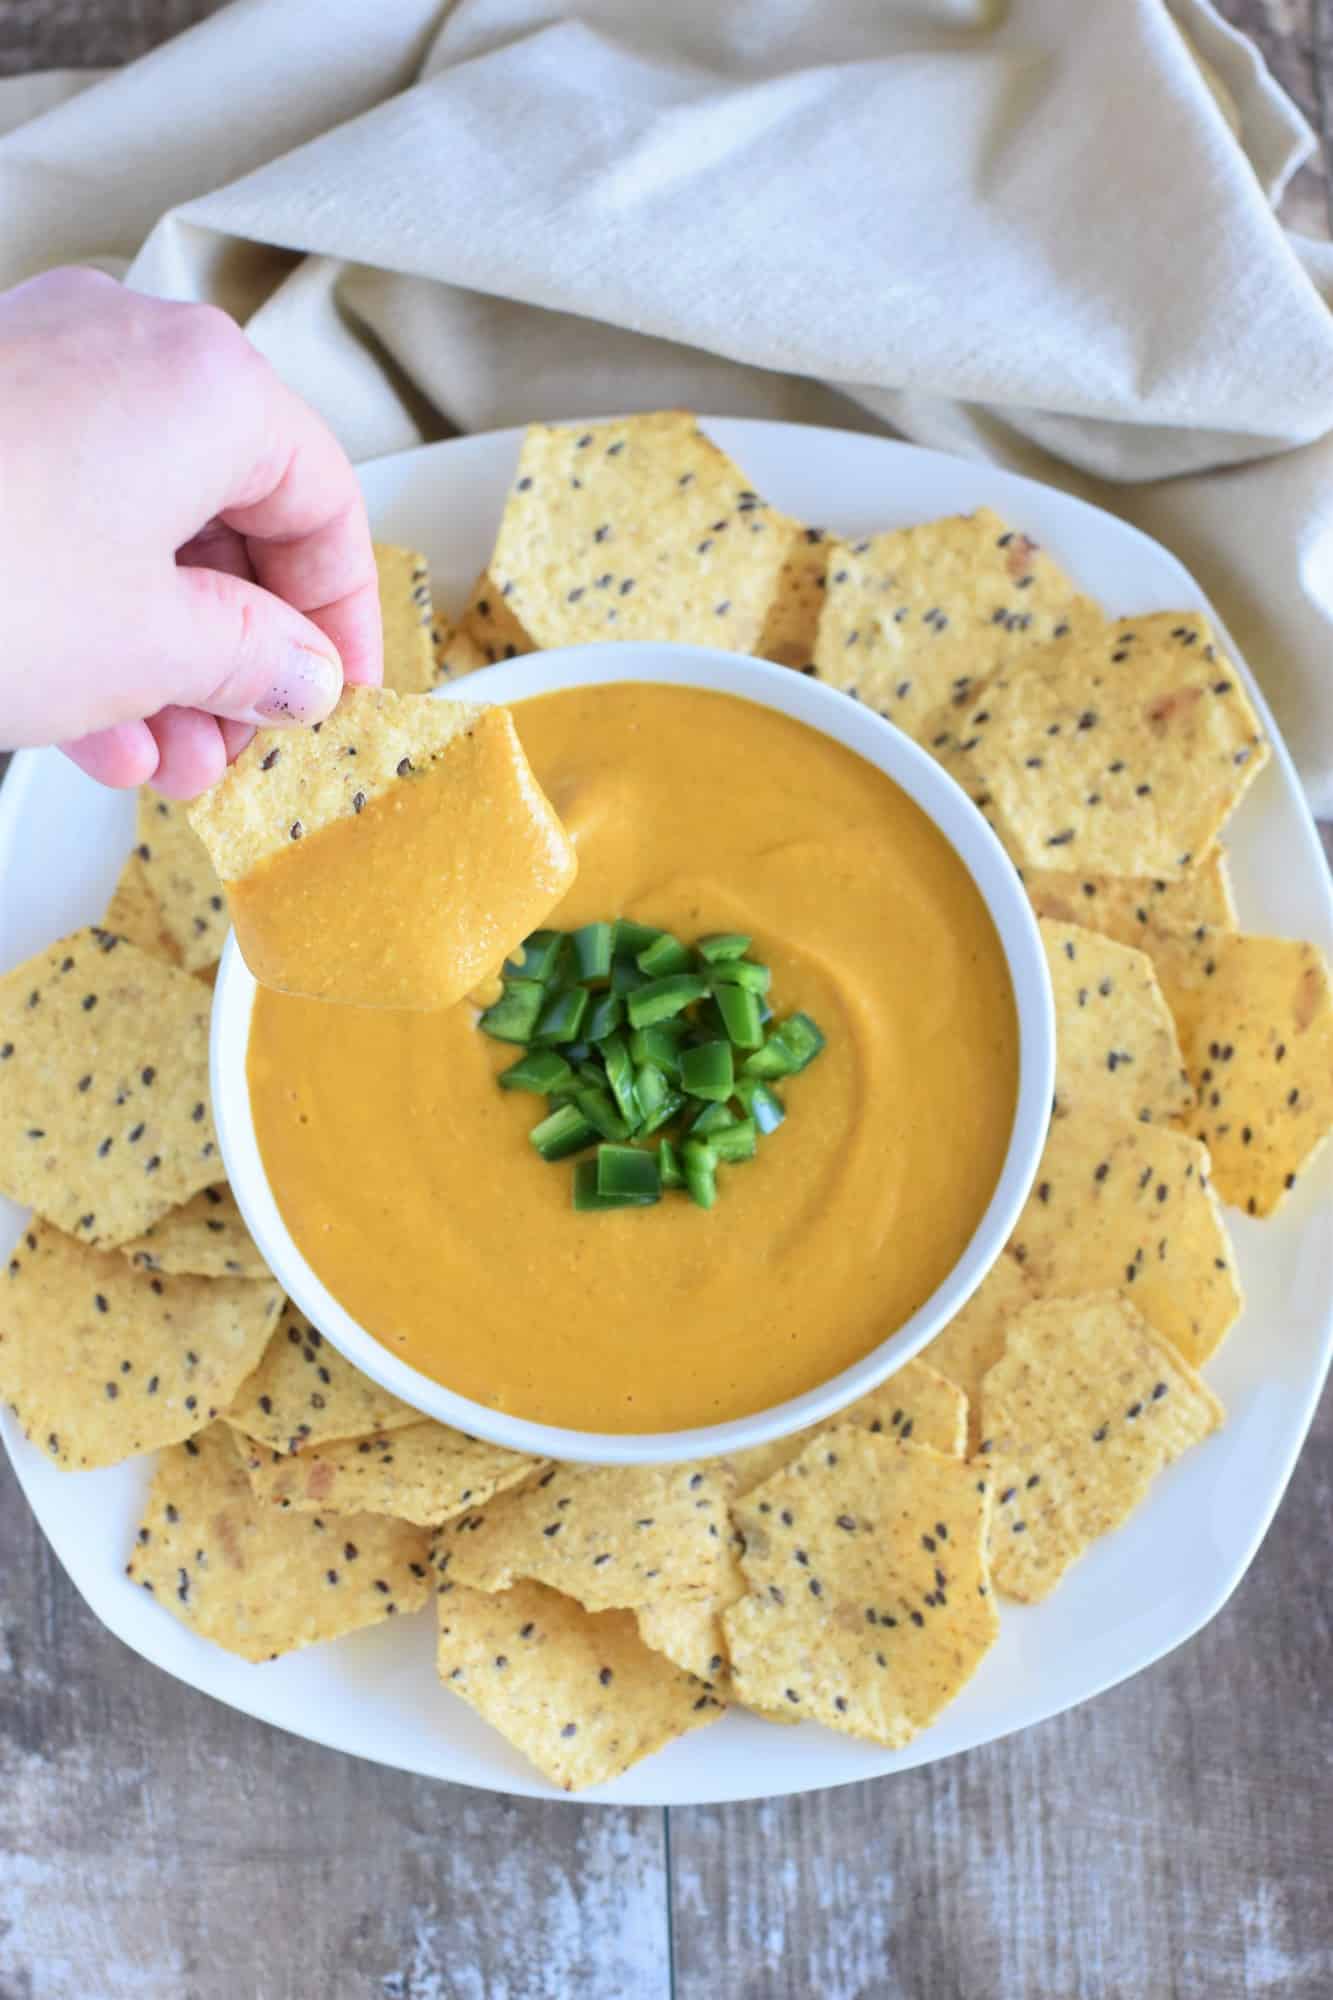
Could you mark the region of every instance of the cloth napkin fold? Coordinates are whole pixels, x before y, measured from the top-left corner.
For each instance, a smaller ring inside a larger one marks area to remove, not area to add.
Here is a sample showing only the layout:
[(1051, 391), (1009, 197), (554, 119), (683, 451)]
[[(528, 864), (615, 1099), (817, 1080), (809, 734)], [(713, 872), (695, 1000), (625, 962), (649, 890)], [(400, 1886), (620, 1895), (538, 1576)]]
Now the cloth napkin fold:
[(0, 84), (0, 285), (66, 260), (94, 261), (150, 291), (224, 304), (361, 458), (460, 430), (671, 404), (880, 430), (1007, 464), (1098, 501), (1173, 547), (1216, 600), (1270, 694), (1317, 809), (1333, 810), (1333, 250), (1283, 233), (1273, 207), (1315, 139), (1245, 42), (1202, 0), (840, 0), (681, 0), (655, 8), (634, 0), (401, 0), (368, 10), (361, 0), (242, 0), (140, 62), (99, 80), (65, 74)]

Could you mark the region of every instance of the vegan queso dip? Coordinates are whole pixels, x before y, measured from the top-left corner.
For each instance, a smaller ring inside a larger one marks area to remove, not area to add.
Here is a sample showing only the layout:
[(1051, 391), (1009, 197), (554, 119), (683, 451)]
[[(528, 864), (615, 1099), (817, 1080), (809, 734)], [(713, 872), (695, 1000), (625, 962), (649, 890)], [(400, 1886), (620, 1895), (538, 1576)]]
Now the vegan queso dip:
[[(563, 930), (628, 917), (691, 941), (709, 933), (744, 932), (771, 973), (775, 1012), (808, 1012), (826, 1037), (818, 1063), (784, 1087), (786, 1122), (745, 1164), (723, 1169), (725, 1193), (709, 1211), (678, 1198), (604, 1214), (572, 1206), (568, 1165), (554, 1168), (528, 1141), (541, 1101), (496, 1083), (519, 1051), (478, 1031), (479, 1009), (468, 1001), (436, 1014), (329, 1005), (259, 988), (247, 1057), (255, 1126), (269, 1180), (295, 1243), (333, 1295), (388, 1348), (455, 1391), (522, 1418), (598, 1432), (651, 1432), (702, 1426), (754, 1412), (814, 1387), (867, 1353), (929, 1297), (962, 1253), (993, 1193), (1007, 1148), (1017, 1092), (1018, 1026), (1003, 952), (981, 897), (952, 848), (915, 804), (878, 769), (809, 727), (733, 696), (668, 685), (621, 683), (558, 692), (514, 706), (522, 746), (577, 850), (577, 880), (549, 921)], [(412, 899), (415, 883), (380, 872), (374, 897)]]

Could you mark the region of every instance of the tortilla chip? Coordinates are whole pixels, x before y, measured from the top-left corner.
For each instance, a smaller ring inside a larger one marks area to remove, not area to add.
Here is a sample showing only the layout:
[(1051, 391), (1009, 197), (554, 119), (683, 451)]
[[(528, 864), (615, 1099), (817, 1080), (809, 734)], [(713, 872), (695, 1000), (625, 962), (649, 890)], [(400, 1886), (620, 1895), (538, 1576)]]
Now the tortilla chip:
[(476, 581), (456, 628), (437, 649), (439, 677), (454, 679), (487, 665), (533, 652), (533, 640), (512, 611), (501, 589), (485, 570)]
[(745, 1593), (744, 1577), (729, 1539), (708, 1592), (699, 1598), (669, 1595), (638, 1608), (635, 1614), (643, 1642), (682, 1669), (713, 1685), (721, 1685), (729, 1679), (730, 1667), (721, 1614)]
[(92, 1249), (42, 1222), (28, 1228), (8, 1263), (0, 1328), (0, 1388), (32, 1442), (63, 1469), (99, 1468), (189, 1437), (211, 1422), (261, 1356), (277, 1316), (282, 1295), (272, 1283), (145, 1275), (115, 1253)]
[(622, 1611), (591, 1612), (539, 1583), (523, 1582), (495, 1596), (444, 1580), (437, 1601), (439, 1628), (437, 1662), (440, 1679), (527, 1757), (551, 1781), (569, 1791), (609, 1781), (677, 1737), (716, 1719), (724, 1706), (699, 1680), (676, 1669), (642, 1643), (632, 1614)]
[(995, 1498), (990, 1528), (990, 1562), (996, 1586), (1006, 1594), (1030, 1603), (1045, 1597), (1068, 1568), (1095, 1539), (1119, 1526), (1141, 1502), (1159, 1470), (1219, 1426), (1225, 1413), (1210, 1389), (1126, 1298), (1113, 1292), (1030, 1306), (1010, 1324), (1005, 1354), (983, 1380), (981, 1399), (984, 1462)]
[(293, 1456), (252, 1450), (247, 1464), (252, 1488), (258, 1499), (300, 1512), (367, 1512), (434, 1527), (526, 1480), (544, 1461), (488, 1444), (433, 1421), (420, 1421), (389, 1433), (332, 1443)]
[(173, 1209), (143, 1234), (120, 1246), (121, 1253), (144, 1270), (217, 1277), (234, 1276), (261, 1279), (269, 1277), (268, 1268), (249, 1234), (228, 1184), (207, 1187), (179, 1208)]
[(1124, 1123), (1099, 1117), (1073, 1116), (1053, 1121), (1035, 1183), (1009, 1246), (1039, 1298), (1068, 1298), (1110, 1288), (1127, 1288), (1146, 1317), (1196, 1367), (1209, 1357), (1240, 1313), (1243, 1299), (1219, 1205), (1208, 1180), (1208, 1153), (1201, 1144), (1163, 1126)]
[(488, 571), (535, 646), (554, 647), (607, 639), (691, 642), (746, 653), (756, 650), (783, 565), (801, 529), (754, 494), (738, 467), (698, 429), (696, 418), (685, 412), (664, 412), (591, 426), (537, 427), (528, 430)]
[(978, 1402), (982, 1377), (1004, 1351), (1006, 1328), (1014, 1316), (1033, 1300), (1033, 1290), (1021, 1266), (1011, 1257), (1002, 1255), (961, 1311), (922, 1350), (921, 1360), (960, 1388), (967, 1398), (969, 1449), (974, 1451), (980, 1436)]
[(384, 1390), (344, 1359), (287, 1299), (263, 1358), (223, 1413), (228, 1423), (249, 1439), (279, 1453), (294, 1454), (318, 1445), (402, 1428), (421, 1423), (421, 1413)]
[[(452, 1005), (488, 974), (555, 906), (577, 871), (574, 849), (527, 763), (509, 711), (351, 687), (330, 719), (307, 730), (261, 732), (192, 812), (227, 886), (239, 944), (256, 979), (279, 990), (347, 1004), (432, 1009)], [(418, 897), (407, 910), (394, 907), (393, 925), (347, 922), (347, 903), (380, 860), (408, 840)], [(352, 847), (318, 838), (338, 822), (357, 820)], [(495, 827), (504, 822), (504, 846), (496, 850)]]
[(1272, 1214), (1324, 1141), (1333, 1122), (1333, 1016), (1327, 963), (1315, 945), (1288, 939), (1217, 931), (1201, 926), (1189, 931), (1154, 923), (1145, 940), (1176, 1019), (1187, 1067), (1198, 1094), (1197, 1110), (1178, 1121), (1209, 1146), (1215, 1186), (1223, 1199), (1259, 1217)]
[(1078, 926), (1042, 918), (1040, 928), (1053, 988), (1057, 1035), (1057, 1069), (1054, 1114), (1057, 1118), (1083, 1111), (1152, 1122), (1189, 1110), (1195, 1095), (1186, 1073), (1172, 1017), (1148, 955)]
[(148, 878), (146, 866), (136, 850), (127, 858), (100, 927), (122, 937), (150, 955), (177, 966), (181, 965), (181, 951), (166, 927), (160, 904)]
[(1231, 665), (1217, 648), (1206, 620), (1196, 613), (1167, 612), (1073, 634), (1068, 645), (1048, 649), (990, 683), (958, 727), (961, 741), (942, 759), (990, 820), (1019, 866), (1177, 879), (1204, 853), (1269, 754), (1256, 716)]
[(1101, 616), (1038, 545), (984, 507), (970, 515), (945, 518), (851, 543), (829, 543), (827, 592), (814, 655), (817, 677), (854, 695), (918, 740), (929, 743), (940, 706), (960, 702), (998, 670), (1020, 661), (1035, 648), (1071, 642), (1076, 626)]
[(0, 1189), (87, 1243), (110, 1248), (134, 1237), (218, 1177), (220, 1161), (208, 1100), (208, 999), (197, 980), (102, 929), (75, 932), (0, 980)]
[(1176, 879), (1085, 874), (1058, 870), (1032, 870), (1024, 872), (1024, 886), (1037, 916), (1078, 924), (1134, 948), (1146, 949), (1145, 932), (1153, 921), (1192, 926), (1203, 923), (1231, 931), (1238, 925), (1225, 850), (1216, 843), (1200, 861)]
[(987, 1484), (968, 1463), (851, 1428), (819, 1437), (797, 1461), (750, 1494), (735, 1509), (749, 1594), (723, 1614), (737, 1699), (801, 1716), (893, 1748), (901, 1747), (935, 1718), (968, 1680), (998, 1634), (998, 1617), (989, 1586), (985, 1550), (990, 1500)]
[(384, 686), (398, 693), (416, 693), (428, 691), (437, 681), (432, 634), (434, 615), (428, 567), (424, 556), (415, 550), (377, 542), (374, 546), (384, 641)]
[(802, 1455), (812, 1440), (828, 1430), (850, 1425), (877, 1434), (883, 1433), (953, 1456), (965, 1455), (967, 1431), (967, 1397), (957, 1385), (919, 1357), (904, 1363), (887, 1381), (822, 1422), (792, 1435), (712, 1461), (733, 1474), (736, 1494), (741, 1497)]
[(430, 1595), (429, 1536), (420, 1528), (370, 1515), (305, 1515), (265, 1506), (252, 1496), (240, 1449), (225, 1425), (218, 1424), (162, 1455), (126, 1573), (185, 1625), (245, 1660), (260, 1662), (418, 1609)]
[(714, 1594), (727, 1564), (729, 1481), (712, 1467), (685, 1464), (634, 1467), (564, 1464), (551, 1467), (528, 1489), (503, 1495), (482, 1510), (461, 1516), (442, 1532), (437, 1563), (457, 1582), (488, 1591), (504, 1590), (518, 1578), (548, 1583), (592, 1610), (648, 1606), (668, 1595), (703, 1597)]
[(780, 572), (776, 593), (769, 608), (755, 651), (760, 658), (813, 673), (817, 632), (826, 594), (826, 576), (830, 543), (823, 528), (811, 527), (800, 531)]
[(229, 927), (224, 895), (208, 854), (190, 822), (186, 804), (167, 800), (145, 786), (138, 794), (135, 856), (142, 862), (145, 880), (155, 896), (167, 936), (173, 941), (182, 967), (191, 972), (202, 970), (217, 962)]

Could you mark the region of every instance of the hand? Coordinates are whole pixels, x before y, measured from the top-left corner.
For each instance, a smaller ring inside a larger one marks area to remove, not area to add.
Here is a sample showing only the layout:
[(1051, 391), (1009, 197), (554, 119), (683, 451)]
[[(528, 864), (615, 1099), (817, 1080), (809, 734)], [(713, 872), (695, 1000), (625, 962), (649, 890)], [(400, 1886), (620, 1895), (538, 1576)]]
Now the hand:
[(221, 310), (146, 298), (93, 271), (52, 271), (0, 297), (0, 745), (57, 743), (89, 774), (112, 786), (151, 783), (173, 797), (189, 797), (213, 784), (259, 724), (309, 723), (329, 713), (345, 681), (378, 684), (383, 662), (376, 575), (366, 514), (347, 456), (324, 424), (278, 377)]

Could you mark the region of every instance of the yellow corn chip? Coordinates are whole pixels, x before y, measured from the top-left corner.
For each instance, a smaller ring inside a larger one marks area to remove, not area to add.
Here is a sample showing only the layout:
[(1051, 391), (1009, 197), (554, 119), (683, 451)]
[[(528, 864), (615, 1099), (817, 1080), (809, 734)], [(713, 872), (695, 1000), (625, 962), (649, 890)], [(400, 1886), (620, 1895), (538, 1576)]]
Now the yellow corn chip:
[(956, 1696), (993, 1643), (999, 1628), (984, 1557), (990, 1492), (972, 1464), (854, 1429), (841, 1429), (818, 1438), (797, 1461), (750, 1494), (735, 1509), (749, 1594), (724, 1614), (736, 1698), (764, 1709), (783, 1710), (895, 1748), (908, 1742)]
[(432, 634), (434, 616), (428, 566), (417, 550), (376, 542), (374, 550), (378, 579), (384, 643), (384, 686), (398, 693), (426, 692), (435, 684), (436, 676)]
[(777, 591), (770, 606), (755, 651), (759, 657), (800, 670), (813, 672), (817, 631), (826, 593), (826, 575), (830, 543), (823, 529), (806, 527), (797, 537), (779, 576)]
[(253, 1497), (238, 1444), (225, 1425), (217, 1425), (162, 1454), (126, 1573), (184, 1624), (241, 1658), (257, 1663), (418, 1609), (430, 1595), (429, 1536), (420, 1528), (370, 1515), (304, 1515), (267, 1506)]
[(723, 1559), (709, 1592), (700, 1598), (669, 1595), (638, 1608), (635, 1614), (643, 1642), (680, 1668), (715, 1686), (729, 1678), (729, 1662), (721, 1614), (744, 1594), (745, 1583), (736, 1555), (728, 1542)]
[(1079, 1115), (1053, 1120), (1034, 1187), (1009, 1245), (1039, 1298), (1066, 1298), (1108, 1288), (1125, 1288), (1150, 1321), (1192, 1365), (1200, 1365), (1216, 1348), (1241, 1311), (1242, 1296), (1220, 1208), (1208, 1180), (1208, 1153), (1199, 1143), (1167, 1128)]
[(733, 1474), (737, 1496), (744, 1496), (803, 1453), (813, 1439), (828, 1430), (850, 1424), (873, 1433), (884, 1433), (950, 1455), (963, 1456), (967, 1446), (967, 1397), (956, 1383), (918, 1357), (906, 1362), (886, 1382), (821, 1423), (789, 1436), (712, 1461)]
[(544, 1462), (473, 1438), (441, 1424), (423, 1420), (387, 1434), (351, 1439), (301, 1451), (296, 1457), (254, 1449), (247, 1460), (252, 1488), (258, 1499), (300, 1512), (368, 1512), (434, 1527), (526, 1480)]
[(149, 954), (177, 966), (181, 964), (181, 950), (166, 927), (160, 904), (148, 878), (146, 866), (136, 850), (127, 858), (102, 922), (102, 928), (115, 933)]
[(143, 866), (144, 877), (158, 904), (162, 923), (186, 971), (201, 971), (217, 962), (230, 925), (223, 893), (207, 851), (189, 822), (187, 805), (165, 799), (145, 786), (138, 794), (135, 854)]
[(1179, 1122), (1209, 1146), (1215, 1184), (1221, 1197), (1253, 1215), (1270, 1216), (1321, 1145), (1333, 1122), (1333, 1014), (1327, 965), (1316, 946), (1289, 939), (1216, 931), (1200, 926), (1188, 931), (1155, 923), (1144, 938), (1177, 1021), (1188, 1070), (1198, 1093), (1197, 1109)]
[(958, 745), (943, 761), (986, 814), (1017, 864), (1023, 866), (1178, 879), (1212, 844), (1223, 823), (1269, 755), (1256, 716), (1229, 662), (1217, 649), (1206, 620), (1196, 613), (1163, 613), (1104, 626), (1093, 637), (1080, 633), (993, 680), (958, 724)]
[(1209, 1388), (1122, 1294), (1107, 1294), (1032, 1305), (1010, 1323), (1004, 1357), (985, 1375), (981, 1396), (982, 1455), (994, 1495), (989, 1556), (995, 1583), (1005, 1594), (1031, 1602), (1044, 1597), (1091, 1542), (1121, 1524), (1142, 1500), (1158, 1471), (1221, 1424), (1223, 1409)]
[(267, 1278), (270, 1274), (242, 1219), (231, 1189), (224, 1183), (206, 1188), (182, 1206), (172, 1210), (141, 1235), (120, 1246), (121, 1253), (142, 1269), (179, 1274)]
[(966, 1396), (970, 1449), (974, 1450), (980, 1434), (977, 1401), (983, 1374), (1003, 1354), (1007, 1324), (1033, 1299), (1033, 1292), (1022, 1268), (1008, 1255), (1001, 1256), (966, 1305), (923, 1350), (921, 1359), (958, 1387)]
[(105, 930), (77, 931), (0, 980), (0, 1188), (87, 1243), (108, 1248), (127, 1241), (218, 1177), (219, 1161), (208, 1092), (208, 998), (197, 981)]
[[(348, 1004), (433, 1009), (455, 1004), (495, 967), (550, 911), (573, 879), (577, 864), (571, 844), (528, 765), (508, 710), (351, 687), (330, 719), (305, 731), (263, 731), (191, 811), (225, 883), (240, 948), (257, 980), (281, 990)], [(411, 871), (413, 897), (367, 902), (366, 882), (392, 863)]]
[(937, 734), (940, 707), (961, 702), (990, 676), (1042, 646), (1069, 642), (1076, 625), (1097, 616), (1096, 611), (1038, 545), (984, 507), (971, 515), (945, 518), (853, 543), (829, 543), (827, 592), (814, 657), (818, 678), (850, 692), (922, 742)]
[(704, 436), (689, 413), (668, 412), (583, 427), (535, 427), (526, 433), (514, 486), (507, 501), (489, 571), (511, 613), (539, 648), (606, 640), (688, 641), (746, 653), (756, 649), (786, 559), (801, 529), (766, 505), (731, 460)]
[(1187, 1111), (1195, 1095), (1186, 1074), (1173, 1020), (1148, 955), (1078, 926), (1044, 919), (1039, 922), (1054, 995), (1057, 1036), (1056, 1118), (1078, 1110), (1152, 1122)]
[(568, 1464), (552, 1467), (526, 1490), (502, 1495), (482, 1510), (463, 1515), (445, 1527), (438, 1545), (440, 1567), (459, 1583), (490, 1591), (503, 1590), (519, 1578), (548, 1583), (593, 1610), (651, 1605), (667, 1595), (710, 1596), (725, 1572), (728, 1552), (728, 1480), (713, 1468), (689, 1464), (630, 1467)]
[(453, 633), (443, 637), (436, 654), (438, 677), (454, 679), (484, 666), (534, 651), (533, 641), (511, 610), (502, 590), (485, 571), (476, 582)]
[(0, 1388), (32, 1442), (64, 1470), (105, 1466), (190, 1436), (210, 1423), (261, 1356), (279, 1310), (281, 1294), (273, 1283), (146, 1275), (115, 1253), (90, 1248), (40, 1222), (27, 1230), (8, 1263), (0, 1328)]
[(1029, 870), (1024, 873), (1024, 886), (1038, 916), (1078, 924), (1135, 948), (1146, 949), (1145, 932), (1153, 921), (1192, 926), (1202, 923), (1230, 931), (1238, 926), (1225, 851), (1216, 843), (1200, 861), (1175, 880), (1077, 873), (1058, 870)]
[(437, 1599), (439, 1631), (437, 1662), (441, 1680), (527, 1757), (551, 1781), (569, 1791), (609, 1781), (677, 1737), (718, 1718), (723, 1706), (702, 1682), (676, 1668), (642, 1643), (632, 1614), (622, 1611), (592, 1612), (536, 1582), (519, 1583), (499, 1594), (484, 1593), (444, 1580)]
[(393, 1430), (420, 1423), (421, 1413), (381, 1388), (342, 1357), (288, 1300), (261, 1360), (224, 1412), (227, 1422), (247, 1438), (284, 1454), (297, 1453), (316, 1445)]

